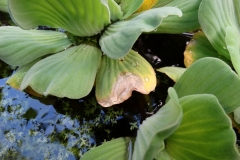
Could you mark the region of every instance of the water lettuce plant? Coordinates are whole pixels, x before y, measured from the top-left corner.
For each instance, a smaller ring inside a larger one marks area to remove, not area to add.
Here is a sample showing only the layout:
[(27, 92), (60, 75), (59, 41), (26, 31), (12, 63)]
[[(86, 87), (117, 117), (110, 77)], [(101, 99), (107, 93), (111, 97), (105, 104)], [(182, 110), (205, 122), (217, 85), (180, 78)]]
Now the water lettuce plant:
[(177, 81), (173, 88), (169, 88), (169, 92), (168, 102), (154, 115), (146, 119), (140, 127), (135, 141), (128, 138), (119, 138), (89, 151), (83, 156), (82, 160), (94, 159), (98, 160), (103, 159), (113, 159), (118, 155), (119, 160), (131, 159), (136, 160), (142, 159), (145, 160), (156, 159), (160, 160), (171, 159), (181, 160), (204, 159), (219, 159), (223, 160), (227, 159), (238, 160), (240, 156), (236, 146), (236, 137), (231, 125), (231, 121), (227, 114), (239, 107), (240, 102), (238, 93), (240, 88), (240, 79), (236, 73), (232, 72), (231, 68), (222, 61), (216, 58), (203, 58), (197, 61), (187, 69)]
[[(83, 97), (89, 94), (95, 84), (96, 90), (96, 96), (99, 103), (103, 106), (108, 107), (122, 102), (131, 96), (133, 90), (146, 94), (155, 89), (156, 83), (155, 72), (149, 63), (138, 54), (131, 49), (134, 43), (142, 32), (154, 32), (159, 33), (167, 28), (176, 28), (176, 23), (180, 24), (177, 18), (182, 15), (181, 10), (173, 6), (183, 7), (183, 11), (188, 13), (190, 8), (184, 6), (185, 2), (181, 0), (176, 0), (172, 2), (169, 0), (160, 1), (128, 0), (117, 1), (111, 0), (90, 0), (86, 1), (80, 0), (63, 1), (59, 0), (47, 1), (21, 0), (17, 1), (13, 0), (3, 0), (2, 11), (6, 11), (6, 7), (12, 19), (17, 26), (4, 26), (0, 27), (0, 38), (5, 40), (0, 42), (0, 59), (13, 66), (19, 67), (15, 74), (6, 82), (13, 87), (22, 90), (31, 89), (38, 95), (53, 95), (59, 97), (65, 97), (76, 99)], [(37, 30), (38, 26), (47, 26), (53, 30)], [(167, 23), (162, 20), (168, 17), (177, 17)], [(182, 20), (186, 19), (196, 12), (186, 15)], [(163, 21), (164, 25), (163, 29), (158, 29)], [(196, 6), (200, 1), (195, 1), (192, 5)], [(195, 23), (191, 28), (197, 28)]]
[[(240, 4), (238, 0), (192, 0), (191, 2), (182, 0), (74, 0), (65, 1), (61, 0), (43, 1), (25, 0), (2, 0), (0, 10), (8, 12), (17, 26), (0, 26), (0, 38), (5, 40), (0, 42), (0, 58), (5, 62), (13, 66), (18, 66), (18, 70), (6, 82), (13, 87), (21, 90), (32, 89), (39, 95), (51, 95), (76, 99), (86, 96), (95, 85), (96, 91), (96, 98), (101, 105), (107, 107), (122, 102), (131, 96), (133, 90), (146, 94), (155, 89), (156, 83), (155, 72), (149, 63), (136, 52), (131, 49), (134, 43), (142, 33), (180, 33), (202, 28), (200, 32), (194, 33), (193, 39), (188, 45), (185, 52), (185, 64), (188, 69), (167, 67), (156, 70), (167, 74), (176, 82), (173, 88), (169, 88), (167, 102), (157, 113), (144, 121), (140, 127), (136, 138), (124, 137), (108, 142), (86, 153), (81, 159), (142, 159), (146, 160), (153, 159), (176, 159), (180, 160), (205, 159), (240, 159), (239, 153), (236, 146), (236, 137), (231, 125), (231, 119), (226, 115), (238, 109), (240, 102), (239, 98), (240, 82), (239, 76), (240, 70), (239, 10)], [(46, 26), (51, 30), (38, 30), (39, 26)], [(233, 66), (237, 74), (230, 68)]]

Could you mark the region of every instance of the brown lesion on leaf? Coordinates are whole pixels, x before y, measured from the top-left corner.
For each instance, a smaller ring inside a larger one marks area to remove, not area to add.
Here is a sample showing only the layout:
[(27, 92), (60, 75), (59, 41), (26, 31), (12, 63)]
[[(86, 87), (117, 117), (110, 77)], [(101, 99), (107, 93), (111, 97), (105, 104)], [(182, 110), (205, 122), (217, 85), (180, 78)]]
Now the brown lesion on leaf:
[(187, 68), (191, 66), (194, 62), (195, 61), (193, 55), (194, 57), (192, 49), (196, 46), (196, 42), (195, 39), (192, 39), (188, 44), (186, 47), (186, 50), (184, 52), (184, 64), (186, 67)]
[(24, 90), (24, 91), (31, 95), (35, 96), (36, 97), (42, 97), (44, 96), (40, 94), (35, 91), (29, 86)]
[(132, 95), (132, 91), (137, 91), (144, 94), (149, 94), (150, 91), (153, 91), (151, 90), (147, 90), (144, 83), (152, 83), (150, 82), (144, 82), (144, 79), (138, 76), (131, 73), (123, 73), (119, 75), (115, 83), (112, 88), (111, 94), (106, 98), (101, 100), (98, 100), (98, 103), (104, 107), (109, 107), (115, 104), (117, 104), (121, 103), (126, 100)]

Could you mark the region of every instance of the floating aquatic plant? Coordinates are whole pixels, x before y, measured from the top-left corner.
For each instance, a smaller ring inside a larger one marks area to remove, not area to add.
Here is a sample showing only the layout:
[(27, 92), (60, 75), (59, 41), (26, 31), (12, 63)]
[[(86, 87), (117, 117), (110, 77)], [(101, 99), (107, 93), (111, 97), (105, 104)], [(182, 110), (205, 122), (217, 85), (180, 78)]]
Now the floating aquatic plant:
[[(17, 26), (4, 26), (0, 27), (0, 38), (5, 40), (0, 42), (0, 59), (13, 66), (19, 67), (13, 76), (6, 82), (13, 87), (21, 90), (32, 89), (36, 95), (53, 95), (59, 97), (67, 97), (73, 99), (77, 99), (85, 96), (89, 94), (95, 83), (96, 87), (96, 96), (99, 103), (103, 106), (108, 107), (122, 102), (130, 97), (133, 90), (146, 94), (155, 89), (156, 83), (155, 72), (149, 63), (137, 53), (131, 49), (134, 43), (142, 32), (164, 32), (164, 28), (177, 28), (175, 24), (180, 22), (176, 20), (183, 13), (177, 8), (171, 6), (177, 6), (182, 7), (184, 12), (188, 13), (190, 7), (182, 6), (186, 3), (181, 0), (172, 2), (169, 0), (160, 1), (128, 0), (115, 1), (113, 0), (71, 0), (67, 1), (59, 0), (46, 1), (22, 0), (7, 0), (7, 10)], [(169, 22), (165, 21), (162, 29), (159, 28), (163, 19), (169, 17), (176, 17)], [(36, 30), (37, 26), (47, 26), (55, 30)], [(194, 12), (190, 13), (181, 20), (185, 20), (192, 14), (197, 14)], [(6, 3), (4, 3), (2, 11), (6, 11)], [(200, 1), (196, 1), (190, 5), (197, 5)]]

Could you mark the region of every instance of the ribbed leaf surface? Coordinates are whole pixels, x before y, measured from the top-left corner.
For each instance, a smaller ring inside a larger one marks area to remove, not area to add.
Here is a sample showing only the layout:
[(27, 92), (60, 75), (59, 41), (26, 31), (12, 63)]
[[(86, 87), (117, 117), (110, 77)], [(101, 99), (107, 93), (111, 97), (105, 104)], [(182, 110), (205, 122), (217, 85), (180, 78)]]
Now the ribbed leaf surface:
[(38, 58), (51, 53), (55, 53), (63, 50), (71, 45), (70, 41), (64, 33), (51, 31), (35, 30), (22, 30), (21, 28), (17, 27), (9, 26), (5, 26), (7, 27), (0, 27), (0, 59), (9, 64), (14, 66), (23, 65), (28, 63)]
[(110, 12), (111, 16), (111, 20), (114, 21), (119, 20), (123, 18), (123, 12), (121, 11), (121, 7), (113, 0), (108, 0), (108, 5)]
[(168, 92), (169, 92), (170, 99), (167, 104), (166, 104), (155, 114), (149, 118), (148, 118), (143, 122), (138, 131), (137, 138), (135, 142), (133, 156), (133, 160), (152, 160), (156, 156), (159, 151), (160, 148), (163, 144), (165, 139), (173, 133), (177, 128), (180, 125), (182, 117), (182, 109), (179, 102), (178, 97), (174, 89), (170, 88)]
[(23, 65), (19, 67), (18, 68), (11, 77), (9, 77), (6, 83), (10, 85), (12, 87), (16, 89), (20, 89), (20, 86), (24, 77), (29, 69), (38, 61), (40, 60), (38, 59), (34, 61), (25, 65)]
[(121, 6), (123, 13), (123, 18), (125, 19), (129, 17), (140, 7), (144, 0), (121, 0)]
[(175, 0), (158, 0), (156, 4), (152, 7), (155, 7), (153, 8), (160, 7), (164, 6), (173, 1)]
[(99, 43), (104, 54), (106, 54), (108, 57), (116, 59), (124, 57), (130, 50), (135, 42), (142, 32), (148, 32), (152, 31), (158, 27), (161, 23), (162, 19), (170, 15), (176, 15), (181, 16), (181, 11), (178, 9), (174, 7), (164, 7), (162, 8), (157, 8), (145, 11), (131, 19), (114, 23), (107, 28), (101, 38)]
[(101, 52), (98, 48), (88, 45), (83, 44), (81, 45), (70, 48), (65, 51), (55, 54), (44, 59), (38, 62), (28, 71), (23, 79), (21, 86), (22, 90), (29, 86), (35, 91), (40, 94), (47, 95), (53, 95), (59, 97), (66, 97), (76, 99), (86, 96), (91, 90), (93, 86), (95, 79), (96, 74), (101, 58)]
[(173, 1), (167, 4), (166, 6), (171, 7), (176, 7), (180, 9), (182, 11), (183, 15), (184, 16), (178, 17), (174, 16), (170, 16), (164, 19), (163, 20), (161, 24), (158, 28), (154, 33), (179, 33), (191, 31), (200, 28), (200, 26), (198, 20), (198, 9), (200, 4), (202, 0), (193, 0), (189, 1), (183, 0), (173, 0)]
[(184, 52), (184, 63), (186, 67), (188, 67), (192, 64), (199, 59), (206, 57), (214, 57), (219, 58), (225, 61), (226, 63), (230, 64), (232, 63), (223, 56), (219, 55), (218, 51), (213, 47), (203, 32), (198, 32), (196, 33), (195, 33), (192, 39), (188, 44), (185, 51)]
[(230, 60), (230, 56), (225, 41), (226, 32), (226, 28), (229, 26), (234, 28), (234, 37), (230, 37), (233, 39), (236, 39), (235, 36), (238, 37), (240, 36), (240, 33), (238, 21), (238, 17), (237, 17), (233, 0), (202, 0), (202, 2), (199, 8), (199, 21), (203, 30), (203, 31), (213, 46), (219, 53), (220, 54), (224, 56), (228, 59)]
[(236, 34), (238, 31), (233, 27), (228, 26), (226, 29), (226, 35), (225, 39), (226, 45), (230, 55), (232, 64), (233, 64), (234, 68), (238, 74), (239, 76), (240, 74), (240, 36), (239, 38), (240, 34), (239, 36), (236, 36)]
[(104, 4), (106, 3), (105, 0), (49, 0), (43, 0), (39, 1), (33, 0), (9, 0), (9, 9), (11, 16), (16, 23), (20, 26), (25, 29), (30, 29), (37, 26), (41, 25), (46, 26), (50, 26), (56, 28), (62, 28), (70, 32), (75, 35), (80, 36), (88, 36), (93, 35), (100, 32), (104, 27), (110, 23), (110, 17), (108, 8)]
[(193, 95), (184, 97), (180, 99), (180, 103), (182, 107), (183, 111), (183, 116), (181, 124), (178, 128), (171, 136), (166, 139), (166, 147), (169, 153), (174, 159), (181, 160), (201, 160), (205, 159), (232, 160), (239, 160), (240, 157), (235, 145), (236, 141), (236, 137), (232, 127), (230, 119), (224, 111), (215, 96), (206, 94), (202, 94), (200, 95)]
[(96, 80), (96, 96), (99, 103), (103, 106), (108, 107), (122, 102), (130, 97), (133, 90), (135, 90), (144, 94), (147, 94), (155, 88), (156, 84), (156, 78), (155, 73), (153, 69), (149, 63), (142, 57), (137, 53), (131, 50), (124, 58), (119, 60), (111, 59), (106, 56), (104, 56), (102, 61), (101, 66), (98, 72)]
[(129, 158), (128, 156), (130, 151), (129, 148), (131, 144), (132, 146), (131, 139), (129, 138), (119, 138), (112, 140), (103, 144), (102, 145), (90, 150), (82, 156), (81, 160), (128, 160)]
[(7, 12), (8, 12), (7, 1), (8, 0), (0, 0), (0, 11)]
[(240, 88), (240, 80), (238, 76), (226, 63), (221, 60), (214, 58), (206, 57), (208, 58), (203, 58), (197, 61), (187, 69), (177, 82), (174, 87), (178, 94), (180, 98), (188, 95), (199, 94), (211, 94), (215, 95), (226, 112), (229, 113), (239, 107), (240, 101), (239, 94)]

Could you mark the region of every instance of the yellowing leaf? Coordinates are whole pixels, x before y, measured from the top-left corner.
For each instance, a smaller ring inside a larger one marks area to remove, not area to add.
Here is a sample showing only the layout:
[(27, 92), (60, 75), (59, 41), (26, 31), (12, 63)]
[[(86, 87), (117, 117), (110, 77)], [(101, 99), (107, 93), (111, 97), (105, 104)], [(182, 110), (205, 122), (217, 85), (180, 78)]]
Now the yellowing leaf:
[(136, 13), (144, 11), (152, 8), (158, 1), (159, 0), (144, 0), (144, 1), (140, 7), (136, 12)]

